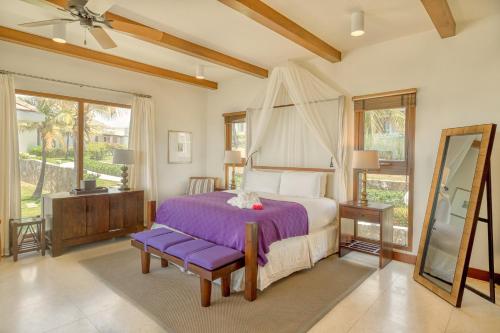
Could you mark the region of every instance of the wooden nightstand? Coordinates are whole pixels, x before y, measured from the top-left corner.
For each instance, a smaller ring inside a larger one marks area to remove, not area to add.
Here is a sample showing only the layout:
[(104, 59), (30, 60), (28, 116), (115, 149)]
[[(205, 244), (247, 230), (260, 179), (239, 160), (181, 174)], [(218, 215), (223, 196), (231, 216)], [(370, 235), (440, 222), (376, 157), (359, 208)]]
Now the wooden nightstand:
[[(381, 203), (370, 202), (366, 205), (362, 205), (357, 201), (349, 201), (340, 204), (339, 227), (339, 258), (351, 251), (355, 251), (369, 254), (379, 256), (379, 267), (383, 268), (392, 260), (393, 250), (393, 206)], [(364, 238), (358, 237), (357, 232), (357, 221), (361, 221), (379, 224), (380, 228), (380, 233), (379, 240), (371, 240)], [(342, 218), (354, 220), (354, 235), (342, 235)]]

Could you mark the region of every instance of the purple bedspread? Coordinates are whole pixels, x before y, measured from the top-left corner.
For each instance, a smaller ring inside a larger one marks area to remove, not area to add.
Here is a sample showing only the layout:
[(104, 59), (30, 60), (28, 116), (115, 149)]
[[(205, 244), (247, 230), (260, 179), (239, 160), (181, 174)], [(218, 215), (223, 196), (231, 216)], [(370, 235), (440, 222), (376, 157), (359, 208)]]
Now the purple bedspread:
[(306, 210), (302, 205), (292, 202), (265, 199), (261, 199), (264, 209), (260, 211), (248, 209), (241, 209), (227, 204), (227, 200), (236, 195), (231, 193), (221, 192), (214, 192), (205, 194), (172, 198), (162, 203), (157, 212), (156, 222), (176, 229), (189, 235), (244, 252), (245, 242), (245, 222), (257, 222), (259, 226), (259, 238), (258, 261), (259, 265), (264, 266), (267, 262), (266, 254), (269, 250), (269, 246), (274, 242), (284, 239), (308, 234), (308, 218)]

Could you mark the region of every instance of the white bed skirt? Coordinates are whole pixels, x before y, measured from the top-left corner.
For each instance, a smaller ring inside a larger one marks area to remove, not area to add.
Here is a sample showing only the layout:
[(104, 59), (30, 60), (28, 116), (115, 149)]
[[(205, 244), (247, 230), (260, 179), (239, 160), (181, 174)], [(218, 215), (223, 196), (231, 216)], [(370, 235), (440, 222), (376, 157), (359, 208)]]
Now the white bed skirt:
[[(305, 269), (312, 268), (316, 262), (338, 251), (338, 246), (337, 225), (329, 225), (308, 235), (295, 237), (282, 240), (271, 244), (270, 251), (267, 255), (268, 262), (264, 267), (259, 266), (258, 272), (257, 285), (258, 289), (262, 291), (273, 283), (295, 272)], [(244, 278), (244, 268), (232, 273), (232, 288), (235, 292), (244, 290), (245, 283)]]
[[(259, 266), (258, 273), (258, 282), (257, 286), (259, 290), (263, 290), (273, 283), (295, 272), (305, 269), (312, 268), (316, 262), (338, 251), (338, 245), (337, 224), (332, 224), (305, 236), (300, 236), (286, 239), (271, 244), (270, 251), (267, 255), (268, 262), (264, 267)], [(234, 291), (240, 291), (244, 290), (244, 268), (232, 273), (231, 281), (232, 283), (231, 289)], [(154, 223), (153, 228), (166, 227), (166, 226)]]

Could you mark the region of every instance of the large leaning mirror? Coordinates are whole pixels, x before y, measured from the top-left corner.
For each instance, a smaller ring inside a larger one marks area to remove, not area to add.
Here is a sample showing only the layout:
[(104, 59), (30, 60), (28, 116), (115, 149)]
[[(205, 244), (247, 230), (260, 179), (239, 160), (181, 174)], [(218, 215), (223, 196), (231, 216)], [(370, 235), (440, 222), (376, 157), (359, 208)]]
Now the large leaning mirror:
[(490, 176), (489, 163), (496, 125), (489, 124), (467, 127), (446, 129), (442, 131), (434, 173), (420, 243), (414, 275), (415, 280), (428, 288), (455, 306), (460, 306), (476, 227), (486, 182)]

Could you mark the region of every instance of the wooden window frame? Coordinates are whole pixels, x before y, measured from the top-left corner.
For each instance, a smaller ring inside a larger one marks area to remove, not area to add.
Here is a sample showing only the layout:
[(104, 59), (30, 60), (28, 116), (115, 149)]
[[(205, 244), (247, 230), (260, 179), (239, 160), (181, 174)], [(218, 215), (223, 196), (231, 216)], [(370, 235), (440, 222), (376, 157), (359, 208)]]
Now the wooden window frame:
[[(224, 121), (225, 145), (225, 150), (232, 150), (232, 124), (235, 123), (245, 121), (246, 117), (246, 111), (239, 111), (241, 112), (223, 113)], [(225, 164), (224, 167), (225, 177), (224, 181), (225, 189), (229, 189), (229, 169), (230, 165)], [(246, 162), (246, 158), (242, 158), (240, 163), (235, 165), (237, 167), (244, 167)]]
[[(353, 97), (354, 105), (354, 149), (359, 150), (364, 150), (364, 112), (376, 110), (403, 107), (406, 109), (405, 125), (405, 155), (406, 159), (403, 161), (396, 161), (380, 160), (381, 169), (369, 172), (376, 174), (382, 174), (403, 175), (408, 177), (408, 222), (407, 245), (403, 246), (398, 244), (394, 244), (395, 249), (407, 251), (412, 251), (413, 247), (413, 220), (414, 198), (414, 170), (415, 148), (415, 127), (416, 105), (416, 96), (417, 90), (413, 88), (409, 89)], [(353, 195), (355, 200), (358, 200), (359, 190), (359, 175), (360, 171), (354, 171), (353, 176)], [(358, 238), (369, 242), (374, 240), (358, 237)], [(357, 237), (357, 230), (355, 230), (355, 237)]]
[(55, 99), (71, 101), (77, 103), (78, 107), (77, 112), (77, 120), (78, 124), (77, 129), (77, 149), (78, 149), (76, 161), (77, 183), (81, 180), (83, 180), (84, 170), (83, 164), (84, 144), (84, 111), (85, 104), (95, 104), (121, 108), (126, 108), (131, 109), (131, 105), (110, 102), (83, 98), (71, 96), (42, 92), (19, 89), (15, 90), (16, 95), (25, 95), (32, 96)]

